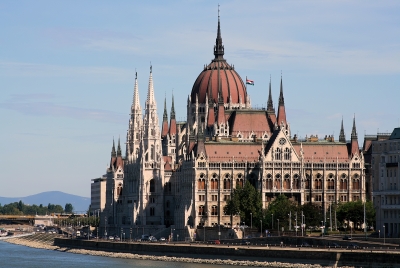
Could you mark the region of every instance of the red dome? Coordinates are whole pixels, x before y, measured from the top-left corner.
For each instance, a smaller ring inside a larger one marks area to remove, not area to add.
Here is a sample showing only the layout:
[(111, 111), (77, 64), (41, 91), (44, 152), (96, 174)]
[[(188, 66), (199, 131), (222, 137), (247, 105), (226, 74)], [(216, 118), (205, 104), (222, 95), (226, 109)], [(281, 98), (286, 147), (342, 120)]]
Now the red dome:
[(247, 94), (245, 85), (240, 77), (233, 67), (228, 64), (225, 60), (213, 60), (200, 74), (194, 83), (191, 94), (191, 99), (192, 103), (196, 103), (196, 94), (198, 97), (198, 102), (205, 104), (207, 94), (209, 100), (211, 99), (213, 102), (218, 103), (218, 93), (221, 92), (224, 103), (229, 103), (229, 97), (231, 97), (232, 104), (246, 103)]

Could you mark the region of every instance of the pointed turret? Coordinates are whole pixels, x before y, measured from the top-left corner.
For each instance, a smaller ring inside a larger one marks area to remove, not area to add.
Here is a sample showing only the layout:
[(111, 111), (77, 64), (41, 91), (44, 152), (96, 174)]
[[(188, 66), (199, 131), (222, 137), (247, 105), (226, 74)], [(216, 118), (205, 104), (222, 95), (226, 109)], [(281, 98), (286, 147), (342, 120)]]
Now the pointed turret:
[(118, 156), (122, 156), (122, 153), (120, 143), (120, 137), (118, 140), (117, 155)]
[(135, 80), (134, 91), (132, 107), (131, 106), (132, 114), (135, 110), (136, 112), (141, 111), (141, 109), (139, 95), (138, 85), (137, 72), (135, 74)]
[(346, 142), (346, 140), (344, 130), (343, 122), (343, 118), (342, 116), (341, 128), (339, 138), (339, 142), (347, 143)]
[(273, 130), (276, 123), (276, 117), (275, 110), (273, 106), (272, 93), (271, 78), (270, 76), (269, 89), (269, 94), (267, 104), (267, 111), (269, 122), (269, 123), (271, 130)]
[(168, 133), (168, 127), (169, 129), (168, 122), (168, 118), (166, 104), (166, 98), (165, 96), (164, 105), (163, 121), (162, 126), (162, 132), (161, 137), (164, 138), (165, 138)]
[(359, 153), (358, 137), (357, 134), (355, 120), (355, 115), (353, 119), (353, 124), (351, 136), (351, 154), (354, 155)]
[(277, 119), (278, 126), (281, 127), (282, 123), (285, 126), (287, 126), (286, 115), (284, 101), (283, 93), (283, 89), (282, 76), (281, 77), (280, 90), (279, 103)]
[(127, 132), (126, 153), (127, 151), (126, 157), (129, 161), (133, 161), (137, 157), (136, 152), (140, 151), (139, 150), (139, 146), (140, 142), (143, 123), (142, 119), (142, 111), (140, 103), (139, 94), (138, 83), (138, 79), (137, 72), (135, 72), (135, 80), (133, 97), (133, 101), (131, 106), (131, 110), (129, 123), (128, 134)]
[(155, 102), (154, 94), (154, 90), (152, 74), (152, 66), (150, 66), (150, 73), (148, 89), (147, 100), (148, 104), (154, 104)]
[(111, 157), (116, 157), (115, 142), (113, 138), (113, 144), (112, 148)]
[(214, 46), (214, 50), (215, 60), (224, 60), (223, 56), (224, 54), (224, 47), (222, 41), (220, 25), (220, 19), (219, 10), (219, 6), (218, 8), (218, 27), (217, 32), (216, 45)]
[(172, 94), (172, 103), (171, 107), (170, 124), (169, 133), (170, 137), (171, 137), (176, 134), (176, 120), (175, 116), (174, 101), (174, 97)]
[(273, 106), (272, 94), (271, 89), (271, 79), (270, 77), (269, 88), (269, 94), (267, 104), (267, 109), (268, 113), (274, 113), (275, 115), (275, 110)]

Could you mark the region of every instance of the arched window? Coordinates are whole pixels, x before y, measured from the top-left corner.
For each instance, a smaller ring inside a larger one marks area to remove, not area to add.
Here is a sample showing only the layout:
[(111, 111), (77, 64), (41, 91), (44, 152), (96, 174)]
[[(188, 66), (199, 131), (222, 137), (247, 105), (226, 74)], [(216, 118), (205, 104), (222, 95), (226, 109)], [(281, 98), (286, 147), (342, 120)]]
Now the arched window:
[(335, 188), (335, 186), (334, 179), (328, 179), (328, 190), (334, 190)]
[(289, 148), (285, 148), (284, 155), (284, 160), (290, 160), (290, 149)]
[(293, 189), (300, 189), (299, 179), (299, 175), (297, 174), (296, 173), (293, 177)]
[(347, 190), (348, 186), (347, 188), (347, 179), (341, 179), (340, 182), (340, 189), (343, 190)]
[(284, 179), (284, 183), (283, 188), (286, 189), (290, 189), (290, 178), (289, 174), (285, 174)]
[(198, 190), (205, 190), (205, 180), (204, 178), (200, 178), (199, 180), (198, 178)]
[(212, 209), (211, 214), (211, 215), (215, 216), (218, 215), (218, 207), (214, 205), (213, 205), (211, 209)]
[(117, 189), (117, 194), (118, 196), (122, 194), (122, 183), (119, 183)]
[(353, 189), (356, 190), (360, 190), (360, 180), (358, 179), (353, 179)]
[(214, 174), (212, 179), (211, 180), (211, 190), (218, 190), (219, 186), (218, 188), (218, 181), (217, 176), (218, 175)]
[(150, 192), (155, 192), (155, 181), (156, 180), (152, 179), (150, 181)]
[(257, 188), (257, 178), (255, 174), (253, 173), (251, 173), (250, 176), (249, 181), (254, 188)]
[(281, 155), (282, 153), (280, 148), (277, 148), (275, 154), (275, 160), (281, 160)]
[(203, 205), (200, 205), (199, 207), (199, 211), (198, 215), (202, 216), (205, 215), (205, 210)]
[(242, 174), (238, 174), (236, 181), (236, 187), (239, 188), (239, 187), (243, 188), (244, 184), (244, 180), (243, 179)]
[(151, 155), (150, 159), (153, 160), (154, 160), (154, 147), (152, 144), (151, 148), (151, 152), (150, 150)]
[(227, 190), (231, 189), (231, 180), (228, 175), (227, 178), (224, 179), (224, 189)]
[(155, 207), (150, 207), (150, 216), (154, 216), (155, 214)]
[(277, 189), (281, 189), (281, 178), (280, 174), (276, 174), (275, 177), (275, 188)]
[(266, 189), (270, 190), (273, 189), (273, 183), (271, 178), (267, 179), (266, 180)]

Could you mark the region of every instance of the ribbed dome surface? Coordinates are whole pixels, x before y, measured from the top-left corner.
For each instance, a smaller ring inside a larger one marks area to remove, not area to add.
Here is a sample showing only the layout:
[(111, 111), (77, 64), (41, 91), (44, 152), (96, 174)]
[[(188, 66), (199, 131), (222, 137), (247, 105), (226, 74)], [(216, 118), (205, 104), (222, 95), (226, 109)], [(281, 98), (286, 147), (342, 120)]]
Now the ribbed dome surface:
[(206, 100), (206, 95), (208, 95), (208, 100), (212, 99), (213, 102), (218, 103), (218, 93), (221, 92), (224, 103), (229, 103), (229, 97), (231, 97), (232, 104), (237, 104), (241, 102), (242, 104), (246, 103), (247, 94), (245, 84), (233, 67), (228, 64), (225, 60), (213, 60), (200, 74), (197, 78), (193, 86), (191, 94), (191, 99), (192, 103), (196, 103), (196, 95), (198, 95), (198, 103), (204, 104)]

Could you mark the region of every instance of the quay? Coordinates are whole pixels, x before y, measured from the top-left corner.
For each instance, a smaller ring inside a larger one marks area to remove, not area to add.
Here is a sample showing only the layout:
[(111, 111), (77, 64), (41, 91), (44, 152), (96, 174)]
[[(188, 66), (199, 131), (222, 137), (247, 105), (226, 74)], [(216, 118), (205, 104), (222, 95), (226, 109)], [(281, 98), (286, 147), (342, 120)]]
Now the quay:
[(327, 265), (333, 267), (398, 267), (400, 260), (400, 252), (399, 247), (394, 245), (364, 247), (357, 249), (349, 247), (304, 247), (277, 243), (273, 244), (266, 244), (254, 242), (246, 244), (241, 244), (240, 241), (222, 244), (174, 242), (169, 243), (163, 242), (113, 242), (102, 240), (93, 240), (58, 238), (54, 238), (54, 245), (62, 247), (114, 252), (142, 254), (166, 255), (178, 257), (189, 256), (199, 258), (206, 256), (213, 258), (228, 258), (236, 260), (253, 260), (270, 262), (275, 261), (297, 263), (305, 263)]

